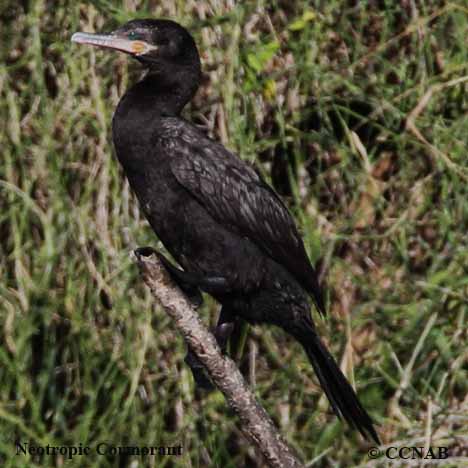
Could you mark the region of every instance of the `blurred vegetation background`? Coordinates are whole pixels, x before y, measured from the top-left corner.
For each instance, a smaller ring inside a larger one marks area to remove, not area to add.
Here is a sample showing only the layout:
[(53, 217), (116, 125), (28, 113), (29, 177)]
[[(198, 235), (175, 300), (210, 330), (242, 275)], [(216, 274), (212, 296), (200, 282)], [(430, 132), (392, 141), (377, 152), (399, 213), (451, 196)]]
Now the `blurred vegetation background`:
[[(167, 17), (184, 24), (195, 37), (203, 58), (204, 84), (185, 114), (209, 133), (258, 167), (290, 206), (328, 291), (329, 315), (325, 321), (313, 315), (324, 338), (377, 423), (385, 446), (449, 446), (451, 458), (437, 466), (462, 466), (468, 436), (467, 359), (468, 247), (468, 111), (467, 3), (438, 0), (249, 1), (211, 0), (92, 2), (28, 0), (1, 3), (0, 82), (0, 460), (3, 467), (44, 466), (264, 466), (261, 457), (243, 438), (220, 393), (205, 395), (196, 390), (184, 361), (184, 344), (142, 284), (128, 254), (134, 247), (158, 244), (144, 219), (113, 155), (110, 126), (113, 110), (126, 88), (141, 76), (141, 67), (126, 56), (71, 44), (70, 37), (74, 31), (108, 31), (134, 17)], [(277, 329), (252, 328), (240, 366), (265, 407), (308, 466), (383, 466), (383, 460), (368, 460), (368, 444), (334, 417), (302, 349)], [(111, 458), (93, 454), (80, 458), (15, 456), (15, 439), (41, 445), (94, 445), (101, 440), (117, 445), (183, 445), (182, 457)], [(214, 323), (218, 307), (209, 298), (201, 313), (207, 323)], [(393, 466), (408, 466), (418, 461), (394, 460)]]

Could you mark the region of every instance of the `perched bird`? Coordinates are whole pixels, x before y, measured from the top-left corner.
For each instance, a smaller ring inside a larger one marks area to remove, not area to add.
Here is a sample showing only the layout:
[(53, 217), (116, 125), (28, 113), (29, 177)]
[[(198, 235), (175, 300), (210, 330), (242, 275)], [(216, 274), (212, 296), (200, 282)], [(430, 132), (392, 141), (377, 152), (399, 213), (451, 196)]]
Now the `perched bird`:
[(182, 268), (176, 267), (159, 254), (170, 274), (195, 302), (200, 300), (200, 290), (212, 295), (222, 306), (221, 322), (230, 322), (239, 317), (253, 324), (271, 324), (281, 327), (302, 345), (336, 414), (361, 432), (364, 437), (380, 442), (371, 419), (318, 335), (310, 314), (310, 297), (322, 314), (326, 313), (321, 289), (291, 214), (276, 193), (250, 166), (220, 144), (210, 139), (199, 129), (179, 115), (198, 89), (201, 76), (201, 63), (194, 39), (181, 25), (169, 20), (144, 19), (130, 21), (110, 34), (74, 33), (72, 41), (125, 52), (138, 60), (148, 70), (143, 79), (131, 87), (120, 100), (113, 118), (113, 139), (117, 156), (151, 226), (166, 248)]

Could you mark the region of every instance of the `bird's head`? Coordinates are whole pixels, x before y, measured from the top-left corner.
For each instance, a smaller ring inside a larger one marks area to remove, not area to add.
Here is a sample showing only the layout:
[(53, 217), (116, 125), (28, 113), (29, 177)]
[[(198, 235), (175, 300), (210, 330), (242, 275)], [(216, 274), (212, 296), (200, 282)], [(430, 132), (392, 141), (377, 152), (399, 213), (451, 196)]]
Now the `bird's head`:
[(135, 58), (151, 70), (170, 73), (188, 68), (199, 73), (200, 61), (196, 45), (192, 37), (185, 28), (173, 21), (158, 19), (137, 19), (128, 22), (109, 34), (95, 34), (80, 32), (73, 34), (71, 40), (76, 43), (93, 45), (102, 48), (111, 49), (124, 52)]

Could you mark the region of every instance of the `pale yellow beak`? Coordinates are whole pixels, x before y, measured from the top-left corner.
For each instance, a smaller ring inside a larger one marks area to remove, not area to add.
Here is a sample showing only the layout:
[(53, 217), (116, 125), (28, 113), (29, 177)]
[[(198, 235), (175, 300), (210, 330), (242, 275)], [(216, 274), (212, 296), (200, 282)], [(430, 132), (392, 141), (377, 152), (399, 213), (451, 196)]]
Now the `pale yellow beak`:
[(145, 54), (152, 50), (156, 50), (157, 46), (152, 45), (140, 40), (132, 40), (112, 34), (97, 34), (78, 32), (72, 35), (71, 41), (81, 44), (86, 44), (104, 48), (109, 48), (131, 54), (137, 56)]

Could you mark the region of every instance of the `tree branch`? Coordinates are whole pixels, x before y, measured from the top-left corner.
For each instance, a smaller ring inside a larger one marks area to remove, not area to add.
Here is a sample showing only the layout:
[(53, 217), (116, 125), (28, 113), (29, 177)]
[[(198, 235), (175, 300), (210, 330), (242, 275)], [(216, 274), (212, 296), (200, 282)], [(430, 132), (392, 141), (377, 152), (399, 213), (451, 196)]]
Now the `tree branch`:
[(215, 339), (202, 322), (186, 297), (173, 282), (155, 254), (144, 256), (141, 251), (134, 251), (135, 257), (144, 281), (151, 290), (153, 295), (173, 320), (175, 325), (184, 338), (190, 349), (204, 366), (214, 384), (225, 396), (229, 405), (239, 417), (241, 430), (260, 450), (271, 467), (280, 468), (295, 468), (304, 467), (279, 433), (271, 419), (250, 390), (234, 362), (228, 357), (222, 355)]

